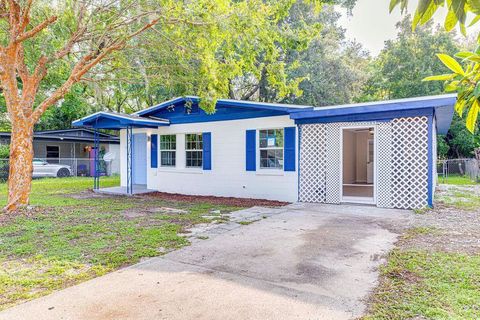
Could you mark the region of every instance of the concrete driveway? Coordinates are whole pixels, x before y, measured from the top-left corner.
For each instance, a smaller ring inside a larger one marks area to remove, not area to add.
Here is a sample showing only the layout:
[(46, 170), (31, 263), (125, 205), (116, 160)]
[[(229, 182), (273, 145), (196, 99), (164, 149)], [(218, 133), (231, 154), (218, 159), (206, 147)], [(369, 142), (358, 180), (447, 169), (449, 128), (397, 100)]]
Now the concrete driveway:
[(382, 263), (382, 255), (391, 249), (397, 236), (393, 231), (408, 223), (412, 214), (407, 211), (345, 205), (313, 205), (296, 204), (279, 209), (254, 208), (238, 212), (233, 220), (243, 217), (261, 219), (246, 226), (234, 222), (207, 230), (195, 230), (208, 234), (208, 240), (198, 240), (188, 247), (81, 284), (7, 310), (0, 314), (0, 319), (103, 319), (330, 319), (347, 319), (359, 317), (365, 310), (364, 300), (376, 284), (378, 266)]

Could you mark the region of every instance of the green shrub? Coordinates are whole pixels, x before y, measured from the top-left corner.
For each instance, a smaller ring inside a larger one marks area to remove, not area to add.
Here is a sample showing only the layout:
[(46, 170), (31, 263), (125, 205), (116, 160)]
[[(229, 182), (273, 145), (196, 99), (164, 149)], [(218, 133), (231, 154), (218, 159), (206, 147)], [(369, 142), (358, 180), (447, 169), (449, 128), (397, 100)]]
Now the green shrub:
[(9, 158), (10, 152), (10, 146), (7, 144), (0, 144), (0, 159), (5, 159)]

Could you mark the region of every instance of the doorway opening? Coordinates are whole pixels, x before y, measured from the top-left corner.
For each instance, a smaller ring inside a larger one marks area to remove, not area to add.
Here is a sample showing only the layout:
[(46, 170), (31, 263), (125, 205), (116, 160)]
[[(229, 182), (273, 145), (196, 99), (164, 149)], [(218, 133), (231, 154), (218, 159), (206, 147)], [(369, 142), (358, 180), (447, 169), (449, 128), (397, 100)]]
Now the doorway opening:
[(375, 204), (375, 198), (375, 135), (374, 127), (363, 127), (361, 128), (353, 128), (343, 129), (342, 174), (342, 202), (364, 203)]

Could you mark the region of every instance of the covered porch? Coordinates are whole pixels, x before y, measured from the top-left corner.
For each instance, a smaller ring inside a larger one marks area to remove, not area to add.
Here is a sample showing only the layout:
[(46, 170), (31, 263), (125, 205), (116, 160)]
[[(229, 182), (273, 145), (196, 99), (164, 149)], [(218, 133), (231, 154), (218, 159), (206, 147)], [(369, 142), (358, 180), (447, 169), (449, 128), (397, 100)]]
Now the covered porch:
[[(145, 151), (144, 156), (146, 156), (147, 137), (145, 135), (135, 143), (135, 138), (133, 133), (133, 129), (140, 128), (157, 128), (160, 126), (167, 126), (170, 124), (169, 120), (156, 118), (154, 119), (112, 112), (106, 112), (102, 111), (85, 117), (75, 121), (71, 125), (82, 127), (90, 128), (94, 130), (94, 149), (99, 150), (99, 130), (126, 130), (126, 165), (121, 165), (120, 171), (121, 175), (125, 175), (126, 179), (120, 179), (125, 182), (119, 186), (104, 188), (100, 188), (100, 174), (99, 165), (101, 160), (98, 152), (96, 152), (94, 162), (95, 168), (93, 178), (93, 191), (106, 194), (127, 195), (143, 194), (155, 191), (147, 188), (146, 181), (146, 172), (140, 173), (140, 170), (136, 170), (136, 164), (144, 164), (146, 170), (146, 165), (144, 159), (140, 156), (144, 153), (137, 152), (134, 157), (135, 149), (141, 146)], [(136, 179), (140, 174), (143, 179)]]

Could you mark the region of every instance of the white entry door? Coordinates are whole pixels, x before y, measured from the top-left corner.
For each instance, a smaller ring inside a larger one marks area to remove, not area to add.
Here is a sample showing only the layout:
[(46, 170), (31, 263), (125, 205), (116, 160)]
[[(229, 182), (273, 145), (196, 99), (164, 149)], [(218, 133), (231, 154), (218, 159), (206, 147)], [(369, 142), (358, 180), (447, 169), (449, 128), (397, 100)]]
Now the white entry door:
[(132, 165), (132, 180), (133, 184), (146, 185), (147, 183), (147, 137), (145, 133), (141, 133), (137, 134), (133, 134), (133, 142)]

